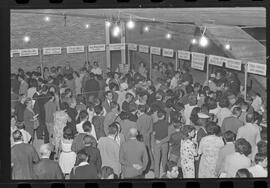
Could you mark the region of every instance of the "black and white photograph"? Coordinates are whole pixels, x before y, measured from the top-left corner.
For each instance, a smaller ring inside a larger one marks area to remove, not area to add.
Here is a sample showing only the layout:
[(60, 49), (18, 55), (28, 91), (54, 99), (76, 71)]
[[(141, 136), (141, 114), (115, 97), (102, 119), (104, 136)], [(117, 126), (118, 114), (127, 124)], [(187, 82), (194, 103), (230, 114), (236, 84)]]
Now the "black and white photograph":
[(11, 95), (10, 140), (11, 172), (10, 176), (12, 180), (59, 180), (156, 179), (249, 178), (267, 178), (267, 104), (266, 63), (268, 58), (266, 54), (266, 9), (261, 7), (223, 7), (218, 8), (184, 8), (96, 9), (10, 9), (10, 59)]

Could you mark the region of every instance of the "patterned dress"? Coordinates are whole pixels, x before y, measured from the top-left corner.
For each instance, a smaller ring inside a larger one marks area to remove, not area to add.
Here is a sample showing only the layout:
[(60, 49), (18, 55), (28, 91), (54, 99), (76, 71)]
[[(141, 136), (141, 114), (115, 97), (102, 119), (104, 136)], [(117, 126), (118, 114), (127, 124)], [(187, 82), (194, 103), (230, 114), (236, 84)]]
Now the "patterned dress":
[(68, 121), (69, 117), (67, 113), (63, 111), (58, 111), (54, 113), (54, 126), (53, 143), (55, 146), (55, 151), (58, 151), (61, 139), (62, 139), (63, 135), (63, 129), (66, 125), (67, 121)]
[(195, 178), (195, 171), (194, 162), (194, 158), (197, 154), (196, 150), (195, 145), (191, 140), (187, 139), (188, 140), (182, 140), (181, 143), (180, 156), (181, 154), (181, 165), (183, 174), (183, 178)]
[(199, 178), (218, 178), (215, 176), (215, 172), (216, 164), (217, 160), (219, 151), (224, 145), (224, 143), (221, 137), (218, 137), (214, 135), (209, 135), (202, 138), (200, 143), (198, 153), (201, 154), (202, 154), (199, 166)]

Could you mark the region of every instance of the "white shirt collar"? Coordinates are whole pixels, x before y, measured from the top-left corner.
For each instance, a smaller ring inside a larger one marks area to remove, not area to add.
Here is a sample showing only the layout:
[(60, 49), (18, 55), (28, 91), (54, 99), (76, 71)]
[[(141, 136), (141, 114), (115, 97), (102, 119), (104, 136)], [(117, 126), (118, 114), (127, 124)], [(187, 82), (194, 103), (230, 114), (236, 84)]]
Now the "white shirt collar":
[(25, 142), (22, 141), (17, 141), (19, 142), (14, 142), (13, 145), (21, 144)]
[(87, 162), (82, 162), (77, 166), (84, 166), (90, 164)]

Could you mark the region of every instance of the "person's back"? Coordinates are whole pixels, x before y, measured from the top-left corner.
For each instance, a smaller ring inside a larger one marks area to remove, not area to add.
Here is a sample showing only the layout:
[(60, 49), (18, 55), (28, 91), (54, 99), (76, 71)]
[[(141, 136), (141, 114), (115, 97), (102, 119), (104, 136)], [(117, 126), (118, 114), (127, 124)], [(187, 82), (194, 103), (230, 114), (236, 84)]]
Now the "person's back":
[(104, 121), (105, 117), (103, 116), (94, 116), (92, 120), (92, 122), (95, 128), (97, 139), (97, 141), (100, 137), (104, 137), (105, 136), (104, 127)]
[(87, 179), (85, 180), (94, 179), (98, 179), (98, 174), (96, 168), (91, 164), (86, 163), (82, 163), (72, 169), (70, 176), (70, 179)]
[(139, 115), (137, 122), (138, 131), (143, 135), (144, 143), (147, 145), (149, 145), (150, 139), (150, 134), (153, 128), (153, 121), (151, 117), (152, 116), (146, 115), (148, 114), (144, 114), (140, 116)]
[(258, 126), (254, 124), (246, 124), (246, 125), (238, 129), (237, 138), (237, 139), (240, 138), (244, 138), (250, 143), (253, 148), (256, 147), (256, 143), (260, 140), (260, 131)]
[(85, 133), (80, 133), (76, 136), (75, 137), (72, 143), (71, 150), (75, 152), (76, 153), (80, 150), (84, 148), (83, 139), (85, 135), (88, 135)]
[(244, 122), (237, 118), (233, 116), (228, 117), (224, 118), (221, 128), (221, 132), (222, 134), (226, 132), (227, 131), (231, 131), (236, 134), (237, 134), (239, 128), (243, 126), (244, 126)]
[(42, 180), (46, 179), (50, 180), (51, 179), (63, 179), (64, 177), (62, 173), (61, 169), (58, 163), (55, 161), (45, 158), (43, 159), (41, 159), (38, 163), (34, 165), (34, 169), (35, 175), (37, 179), (42, 179)]
[(11, 161), (13, 165), (12, 174), (12, 179), (34, 179), (33, 166), (33, 164), (39, 161), (39, 157), (37, 153), (32, 145), (23, 143), (18, 143), (20, 144), (15, 144), (11, 149)]
[(137, 126), (136, 122), (131, 121), (127, 119), (125, 120), (120, 121), (121, 131), (122, 129), (121, 133), (125, 136), (126, 141), (128, 139), (128, 135), (129, 131), (131, 128), (136, 128), (137, 130)]
[(94, 79), (90, 79), (86, 81), (85, 88), (85, 92), (93, 92), (88, 94), (90, 95), (96, 95), (99, 91), (100, 89), (98, 81), (97, 81)]
[(84, 149), (85, 151), (88, 155), (88, 163), (91, 164), (96, 167), (97, 171), (100, 172), (101, 170), (101, 165), (102, 165), (101, 161), (101, 157), (99, 149), (96, 148), (91, 146), (85, 146)]
[[(131, 139), (122, 144), (120, 151), (120, 161), (122, 164), (123, 170), (123, 174), (125, 178), (134, 177), (138, 175), (141, 175), (142, 173), (145, 169), (148, 161), (148, 157), (145, 145), (135, 139)], [(141, 166), (142, 168), (139, 170), (135, 169), (132, 165), (127, 165), (129, 164), (137, 164)]]
[(98, 144), (98, 148), (100, 151), (100, 153), (102, 161), (102, 166), (108, 166), (114, 169), (114, 171), (118, 176), (120, 172), (119, 153), (120, 147), (116, 141), (112, 138), (106, 137), (101, 137), (99, 140)]

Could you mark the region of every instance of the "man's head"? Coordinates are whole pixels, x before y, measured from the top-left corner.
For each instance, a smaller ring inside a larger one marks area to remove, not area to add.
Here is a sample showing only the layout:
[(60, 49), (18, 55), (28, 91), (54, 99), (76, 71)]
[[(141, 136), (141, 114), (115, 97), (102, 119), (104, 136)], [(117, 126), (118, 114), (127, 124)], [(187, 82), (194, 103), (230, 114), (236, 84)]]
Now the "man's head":
[(48, 158), (49, 158), (52, 150), (51, 146), (48, 144), (42, 144), (40, 147), (40, 148), (39, 152), (41, 157)]
[(115, 121), (114, 124), (113, 122), (110, 126), (109, 124), (108, 130), (108, 134), (111, 135), (115, 136), (118, 132), (118, 127)]
[(114, 101), (112, 101), (110, 105), (111, 109), (111, 111), (116, 112), (120, 111), (119, 110), (119, 104)]
[(88, 116), (88, 112), (86, 110), (82, 110), (79, 115), (79, 116), (81, 122), (87, 120), (89, 115)]
[(23, 136), (21, 132), (22, 131), (16, 130), (12, 133), (12, 135), (14, 142), (18, 142), (23, 141)]
[(246, 116), (246, 122), (249, 123), (254, 123), (254, 114), (252, 113), (248, 113)]
[(263, 141), (259, 141), (257, 144), (258, 152), (259, 153), (267, 154), (267, 142)]
[(106, 99), (110, 101), (112, 101), (113, 97), (113, 93), (111, 91), (107, 91), (105, 94)]
[(232, 113), (235, 117), (239, 118), (241, 115), (242, 111), (241, 107), (236, 106), (235, 108), (234, 106)]
[(90, 133), (92, 130), (92, 126), (90, 122), (88, 121), (87, 121), (83, 123), (82, 127), (85, 133)]
[(262, 166), (263, 168), (267, 168), (267, 154), (259, 153), (258, 152), (255, 156), (255, 163), (258, 165)]
[(243, 138), (238, 138), (240, 139), (236, 140), (235, 145), (235, 151), (246, 156), (248, 156), (251, 152), (251, 146), (249, 142)]
[(87, 152), (83, 149), (79, 151), (78, 150), (77, 157), (76, 161), (78, 165), (83, 162), (87, 162), (88, 161), (88, 157)]
[(136, 128), (131, 128), (129, 131), (130, 138), (136, 138), (136, 137), (138, 134), (138, 132)]
[(172, 178), (177, 178), (179, 173), (177, 163), (173, 161), (168, 161), (165, 166), (165, 172), (166, 170), (167, 177), (171, 179)]
[(234, 142), (236, 138), (236, 134), (229, 130), (230, 131), (226, 131), (223, 135), (223, 137), (227, 144), (228, 141), (229, 142)]

